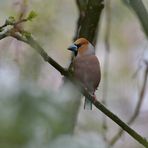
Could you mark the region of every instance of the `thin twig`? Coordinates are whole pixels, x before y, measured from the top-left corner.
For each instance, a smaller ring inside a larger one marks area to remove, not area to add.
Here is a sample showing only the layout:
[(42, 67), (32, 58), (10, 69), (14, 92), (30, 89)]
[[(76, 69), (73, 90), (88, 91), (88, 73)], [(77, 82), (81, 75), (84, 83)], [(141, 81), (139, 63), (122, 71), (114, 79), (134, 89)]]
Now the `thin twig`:
[[(28, 21), (28, 19), (21, 19), (23, 20), (19, 20), (15, 22), (13, 22), (9, 23), (11, 24), (7, 23), (7, 20), (4, 25), (0, 26), (0, 32), (4, 31), (2, 29), (8, 26), (13, 26), (13, 28), (18, 28), (16, 27), (20, 24)], [(3, 35), (4, 35), (4, 34), (3, 33)]]
[(18, 15), (18, 20), (23, 20), (21, 19), (25, 18), (25, 16), (27, 12), (28, 4), (28, 0), (21, 0), (23, 1), (19, 2), (19, 6)]
[(131, 128), (119, 118), (109, 110), (102, 104), (98, 101), (96, 100), (95, 102), (92, 96), (91, 98), (91, 96), (86, 90), (83, 92), (84, 96), (89, 97), (90, 97), (90, 100), (96, 107), (97, 108), (100, 110), (111, 119), (115, 122), (124, 130), (130, 135), (144, 146), (147, 148), (148, 146), (148, 141), (144, 138), (140, 136), (142, 135), (140, 135)]
[[(30, 0), (22, 0), (18, 2), (19, 6), (18, 4), (17, 19), (17, 23), (15, 24), (15, 28), (21, 30), (24, 28), (24, 23), (22, 22), (27, 22), (28, 20), (26, 15), (28, 10), (28, 5), (29, 7), (28, 3), (29, 5), (28, 1)], [(15, 42), (15, 48), (14, 53), (15, 51), (14, 55), (15, 54), (14, 60), (18, 63), (20, 63), (21, 59), (20, 58), (21, 49), (20, 51), (21, 44), (22, 46), (21, 42)]]
[(18, 20), (14, 25), (14, 26), (18, 26), (16, 25), (29, 21), (26, 19), (20, 19), (22, 20)]
[(0, 34), (0, 40), (1, 40), (7, 37), (7, 34)]
[[(145, 92), (146, 90), (146, 86), (148, 74), (148, 64), (146, 64), (146, 68), (144, 73), (144, 77), (142, 87), (139, 95), (139, 99), (136, 106), (134, 113), (127, 123), (129, 125), (131, 125), (135, 120), (139, 114), (140, 110), (144, 97)], [(124, 132), (123, 128), (122, 130), (121, 128), (118, 133), (113, 137), (109, 143), (111, 144), (109, 145), (114, 145), (122, 135)]]
[(1, 30), (7, 26), (6, 22), (4, 25), (0, 26), (0, 30)]

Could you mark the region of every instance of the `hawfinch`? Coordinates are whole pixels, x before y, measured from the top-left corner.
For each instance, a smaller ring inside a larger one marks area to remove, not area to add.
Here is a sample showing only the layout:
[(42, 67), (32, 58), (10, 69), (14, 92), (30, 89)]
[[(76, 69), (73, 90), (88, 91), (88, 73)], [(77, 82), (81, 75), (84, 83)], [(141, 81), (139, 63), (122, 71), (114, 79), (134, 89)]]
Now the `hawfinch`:
[[(75, 53), (73, 54), (75, 55), (72, 62), (72, 66), (74, 70), (74, 78), (81, 82), (81, 83), (84, 87), (90, 94), (94, 96), (94, 100), (95, 98), (95, 91), (97, 88), (100, 82), (101, 77), (100, 66), (99, 62), (96, 56), (95, 55), (95, 50), (93, 46), (87, 39), (83, 38), (79, 38), (67, 49), (70, 50)], [(89, 99), (85, 98), (84, 108), (92, 110), (92, 104)]]

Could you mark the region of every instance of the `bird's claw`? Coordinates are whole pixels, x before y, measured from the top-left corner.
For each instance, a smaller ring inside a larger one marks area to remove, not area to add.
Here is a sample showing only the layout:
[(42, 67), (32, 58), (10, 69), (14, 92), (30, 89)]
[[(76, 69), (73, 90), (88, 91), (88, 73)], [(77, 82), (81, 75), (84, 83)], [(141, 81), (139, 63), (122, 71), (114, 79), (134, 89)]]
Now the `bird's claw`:
[(97, 100), (97, 99), (95, 94), (92, 95), (93, 101), (94, 102), (98, 101)]

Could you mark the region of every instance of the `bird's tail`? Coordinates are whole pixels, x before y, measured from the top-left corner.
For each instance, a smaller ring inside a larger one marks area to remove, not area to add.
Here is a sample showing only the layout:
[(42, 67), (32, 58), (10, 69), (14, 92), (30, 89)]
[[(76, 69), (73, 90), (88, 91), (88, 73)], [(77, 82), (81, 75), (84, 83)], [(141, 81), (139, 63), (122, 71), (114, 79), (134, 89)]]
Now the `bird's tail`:
[(87, 98), (85, 98), (84, 107), (84, 109), (91, 110), (92, 110), (92, 102)]

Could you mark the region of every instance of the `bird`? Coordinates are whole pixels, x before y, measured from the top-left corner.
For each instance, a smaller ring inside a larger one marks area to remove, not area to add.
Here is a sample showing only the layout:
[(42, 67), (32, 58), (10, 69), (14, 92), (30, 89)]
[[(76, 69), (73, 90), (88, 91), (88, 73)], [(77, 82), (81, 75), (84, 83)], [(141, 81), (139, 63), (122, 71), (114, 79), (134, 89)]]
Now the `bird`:
[[(72, 45), (68, 47), (68, 50), (72, 51), (74, 53), (74, 57), (72, 61), (73, 75), (76, 80), (80, 82), (85, 89), (93, 96), (95, 96), (92, 98), (96, 99), (95, 92), (100, 83), (101, 77), (100, 63), (98, 59), (95, 55), (95, 49), (93, 45), (85, 38), (78, 38)], [(84, 105), (84, 109), (92, 110), (92, 102), (89, 100), (90, 99), (85, 97)]]

